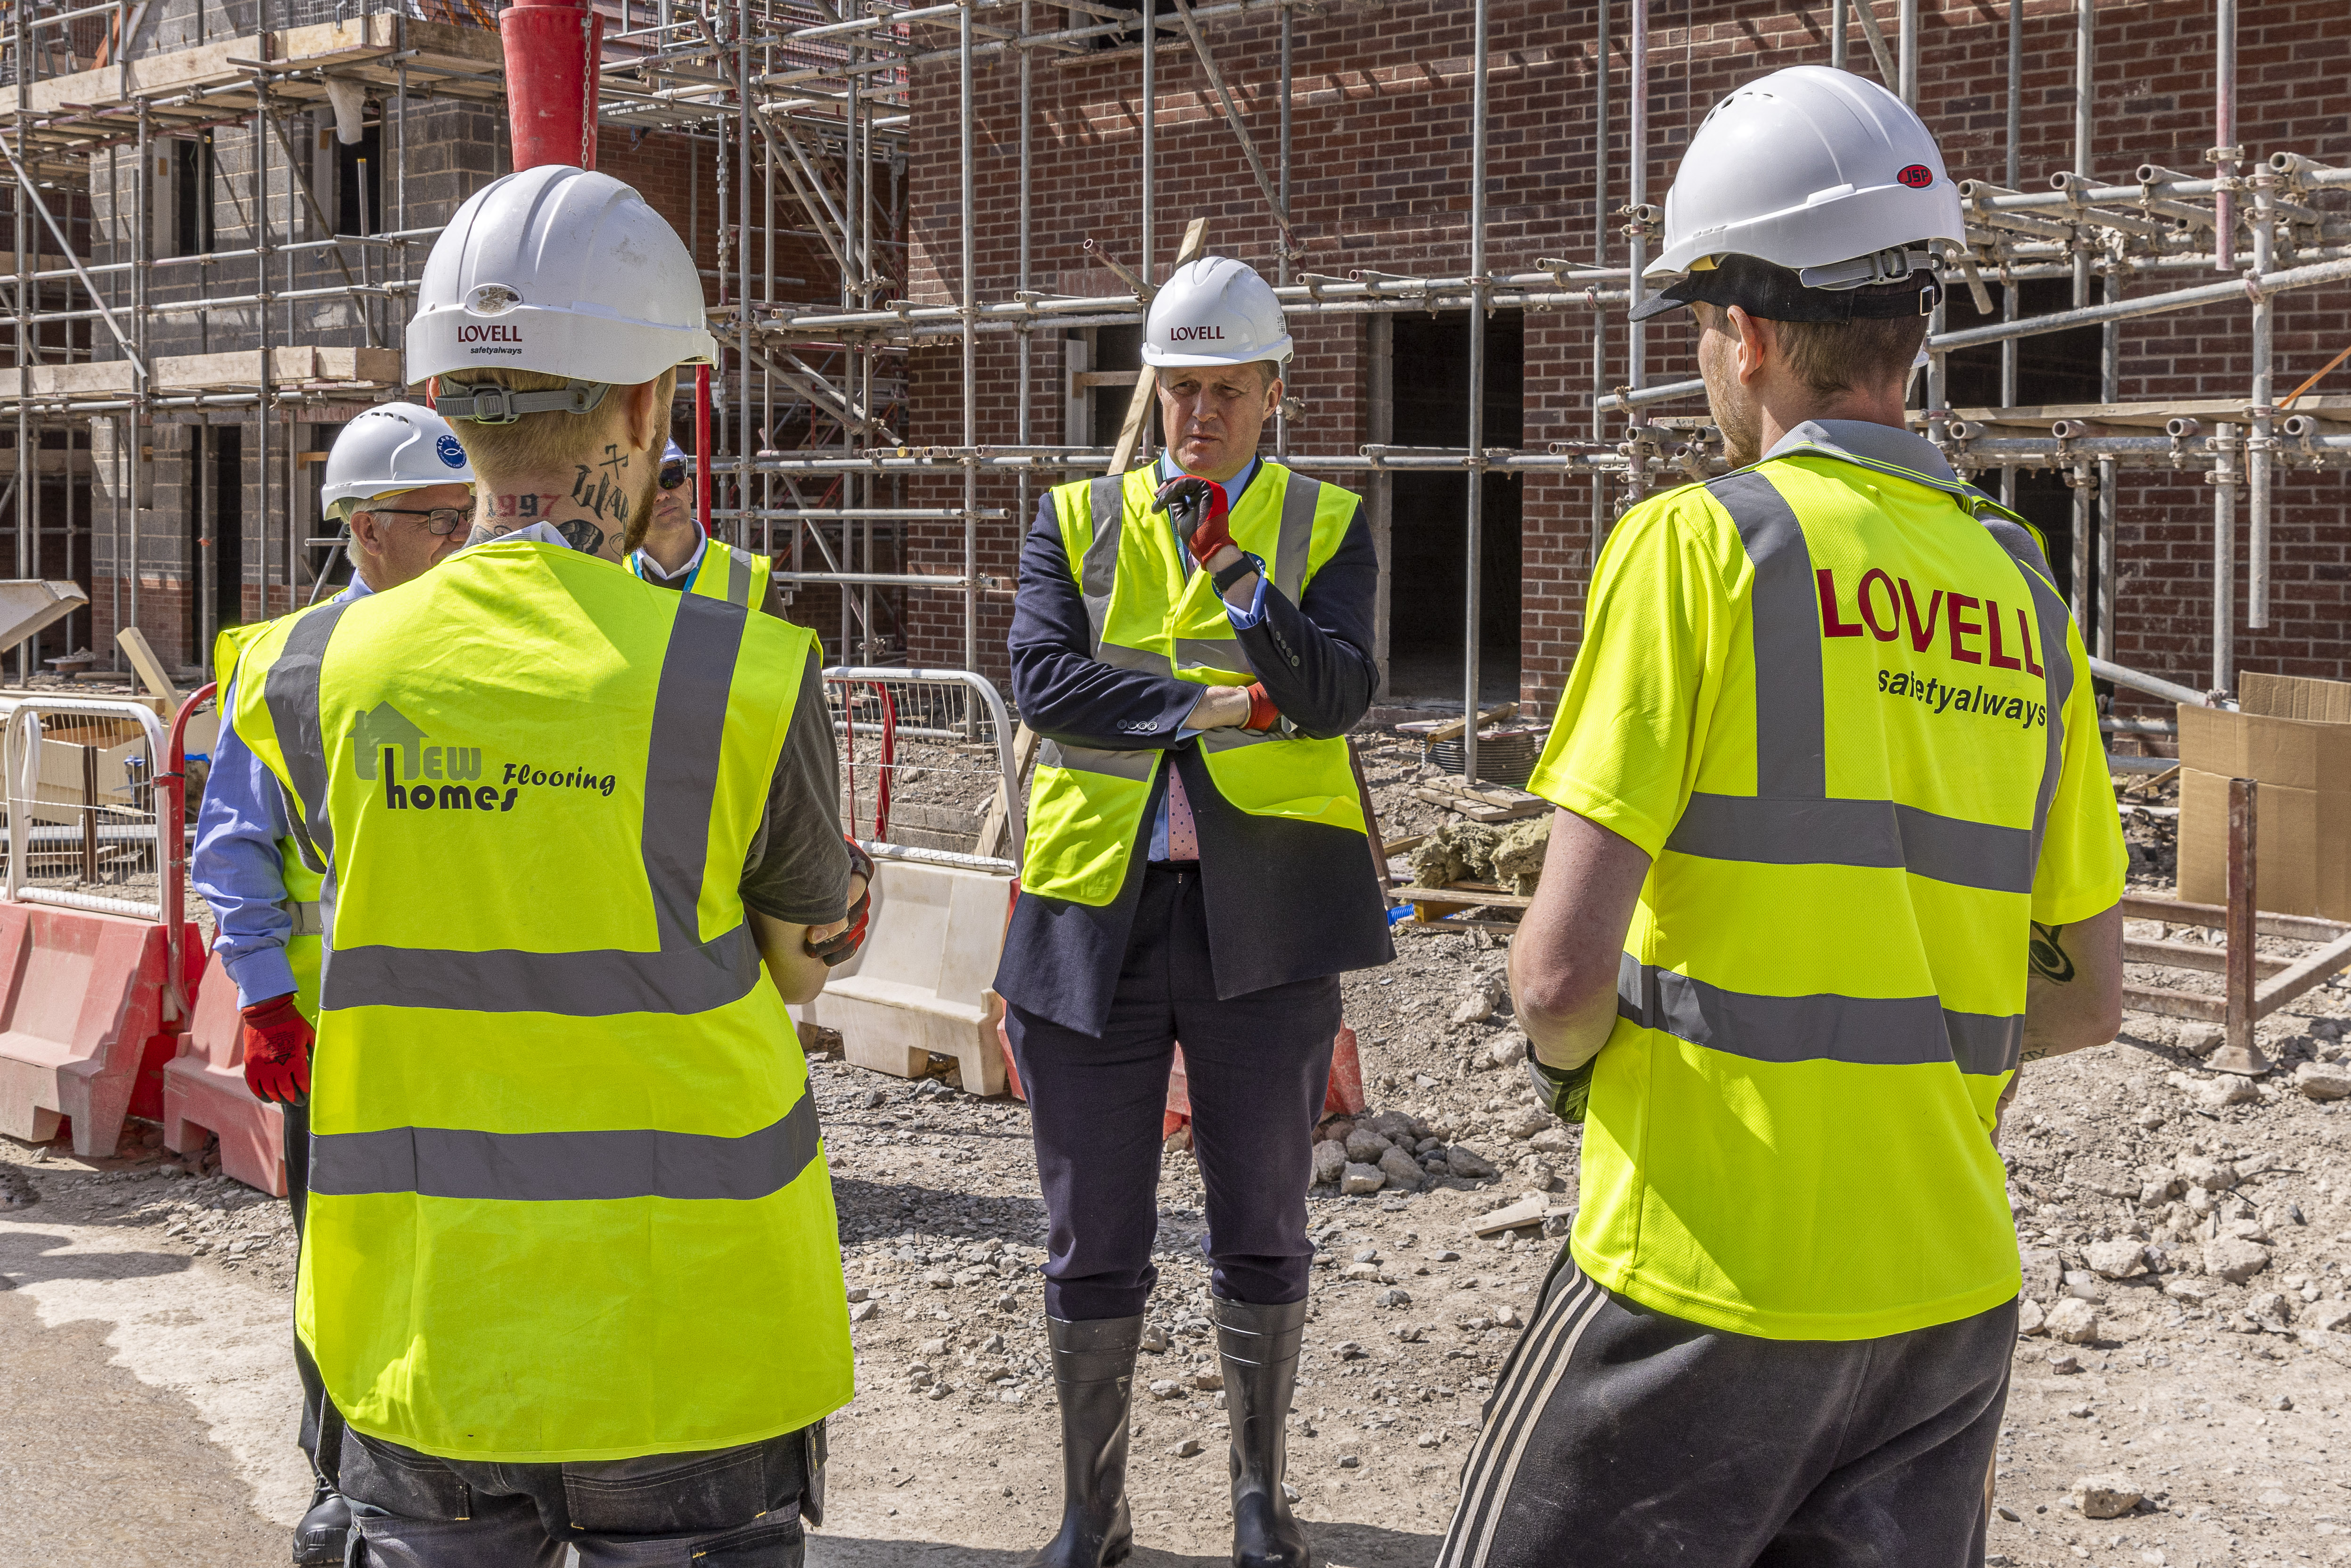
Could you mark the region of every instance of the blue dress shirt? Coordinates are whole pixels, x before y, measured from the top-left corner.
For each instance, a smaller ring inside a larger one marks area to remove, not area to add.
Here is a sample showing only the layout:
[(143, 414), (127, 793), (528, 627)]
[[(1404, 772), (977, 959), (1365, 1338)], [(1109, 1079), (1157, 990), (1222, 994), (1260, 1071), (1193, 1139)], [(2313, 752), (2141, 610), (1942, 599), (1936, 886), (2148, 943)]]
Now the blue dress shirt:
[[(214, 912), (218, 933), (213, 947), (237, 989), (240, 1007), (291, 993), (298, 988), (285, 949), (294, 922), (283, 906), (287, 898), (279, 844), (288, 832), (279, 784), (263, 762), (236, 736), (232, 722), (234, 684), (218, 697), (219, 726), (190, 866), (192, 883)], [(350, 602), (372, 591), (355, 571), (352, 582), (332, 602)]]
[(630, 569), (641, 580), (676, 589), (679, 592), (690, 592), (710, 543), (708, 536), (702, 536), (687, 561), (674, 573), (668, 572), (642, 549), (631, 553), (626, 561)]

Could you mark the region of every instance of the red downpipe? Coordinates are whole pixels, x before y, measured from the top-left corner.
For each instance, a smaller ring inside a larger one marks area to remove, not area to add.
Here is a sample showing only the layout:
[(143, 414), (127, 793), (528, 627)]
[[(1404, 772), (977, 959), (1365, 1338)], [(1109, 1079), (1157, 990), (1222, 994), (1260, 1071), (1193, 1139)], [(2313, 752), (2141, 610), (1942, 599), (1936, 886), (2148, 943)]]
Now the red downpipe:
[(516, 172), (547, 164), (562, 164), (593, 170), (597, 163), (592, 71), (600, 58), (604, 18), (576, 0), (515, 0), (499, 18), (508, 93), (513, 163)]

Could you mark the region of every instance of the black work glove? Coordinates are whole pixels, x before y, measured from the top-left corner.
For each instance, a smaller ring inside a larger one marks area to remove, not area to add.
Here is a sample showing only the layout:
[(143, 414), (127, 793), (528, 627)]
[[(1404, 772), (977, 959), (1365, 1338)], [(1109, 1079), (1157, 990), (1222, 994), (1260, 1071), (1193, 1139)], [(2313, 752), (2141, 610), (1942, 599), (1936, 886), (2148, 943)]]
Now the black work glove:
[(1585, 1117), (1590, 1085), (1597, 1055), (1574, 1070), (1555, 1069), (1542, 1062), (1531, 1051), (1526, 1061), (1530, 1078), (1545, 1108), (1561, 1121), (1573, 1124), (1582, 1123)]
[(1180, 476), (1162, 486), (1155, 494), (1152, 509), (1168, 511), (1179, 534), (1196, 561), (1203, 567), (1224, 545), (1232, 543), (1228, 525), (1227, 499), (1222, 486), (1194, 476)]

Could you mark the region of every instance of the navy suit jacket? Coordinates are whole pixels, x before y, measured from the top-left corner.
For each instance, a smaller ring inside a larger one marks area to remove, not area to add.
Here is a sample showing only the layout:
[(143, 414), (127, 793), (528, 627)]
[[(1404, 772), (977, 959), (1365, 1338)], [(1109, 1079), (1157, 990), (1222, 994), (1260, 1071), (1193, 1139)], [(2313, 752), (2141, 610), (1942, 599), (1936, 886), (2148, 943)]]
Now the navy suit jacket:
[[(1183, 724), (1205, 688), (1194, 682), (1109, 665), (1092, 657), (1090, 624), (1049, 494), (1024, 543), (1009, 643), (1014, 699), (1023, 719), (1042, 737), (1095, 749), (1167, 749), (1182, 776), (1197, 827), (1212, 963), (1218, 998), (1388, 962), (1394, 957), (1383, 894), (1363, 835), (1342, 828), (1246, 813), (1224, 800)], [(1235, 633), (1280, 711), (1311, 738), (1343, 737), (1363, 717), (1377, 684), (1373, 621), (1379, 562), (1359, 507), (1338, 549), (1311, 580), (1298, 604), (1268, 583), (1261, 622)], [(1090, 1036), (1103, 1034), (1129, 942), (1157, 942), (1162, 935), (1132, 930), (1151, 837), (1169, 771), (1158, 770), (1120, 894), (1099, 908), (1022, 892), (1012, 915), (994, 988), (1021, 1009)]]

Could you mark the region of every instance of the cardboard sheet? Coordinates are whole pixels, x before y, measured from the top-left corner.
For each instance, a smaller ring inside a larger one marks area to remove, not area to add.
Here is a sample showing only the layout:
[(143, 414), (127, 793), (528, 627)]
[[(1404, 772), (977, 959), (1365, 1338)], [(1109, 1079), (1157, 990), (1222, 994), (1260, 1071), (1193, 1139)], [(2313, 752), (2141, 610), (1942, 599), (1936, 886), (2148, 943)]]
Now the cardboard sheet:
[(2234, 777), (2256, 780), (2255, 901), (2262, 911), (2351, 920), (2351, 685), (2299, 678), (2247, 674), (2242, 681), (2241, 712), (2184, 705), (2179, 709), (2182, 768), (2177, 893), (2185, 901), (2219, 904), (2227, 902), (2228, 781)]

